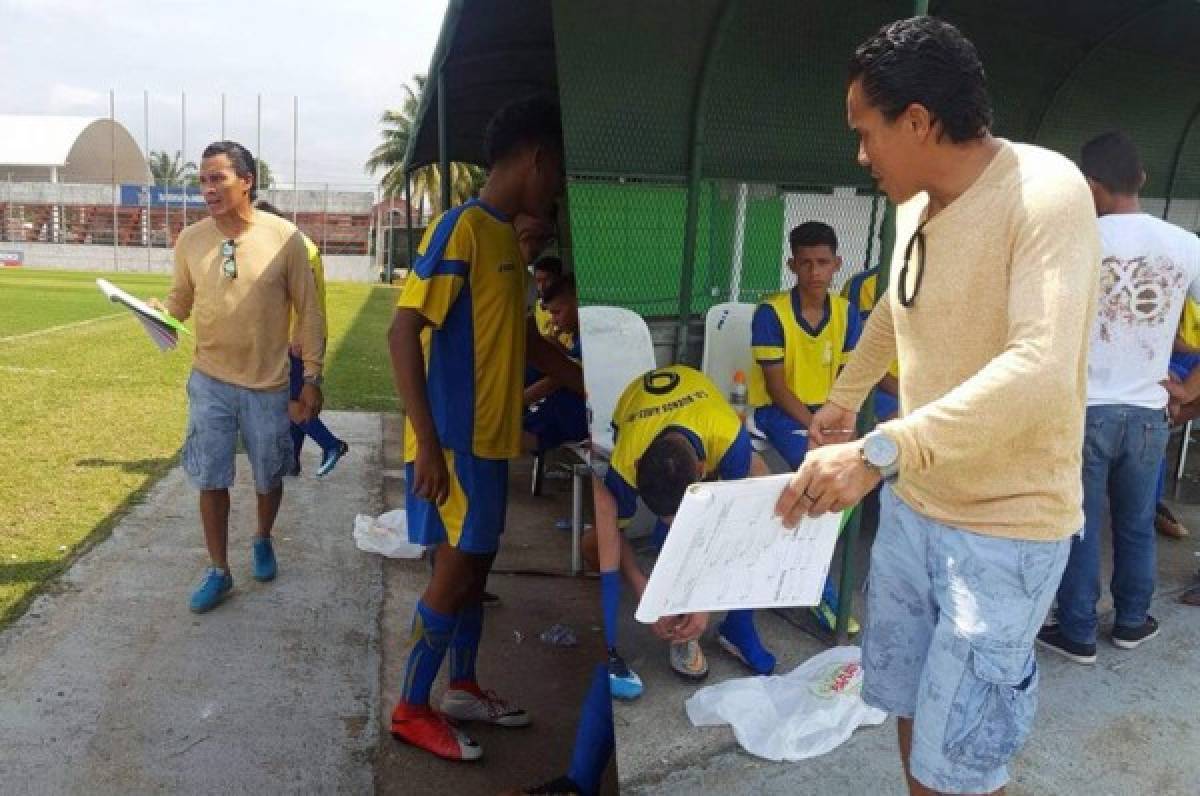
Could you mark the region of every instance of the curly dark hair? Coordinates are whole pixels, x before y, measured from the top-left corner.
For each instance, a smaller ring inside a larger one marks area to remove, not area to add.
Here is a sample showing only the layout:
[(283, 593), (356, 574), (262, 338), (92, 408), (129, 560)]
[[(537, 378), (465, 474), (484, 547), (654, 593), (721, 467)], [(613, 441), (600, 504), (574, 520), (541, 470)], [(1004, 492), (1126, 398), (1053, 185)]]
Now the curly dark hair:
[(894, 121), (909, 105), (918, 104), (926, 108), (952, 142), (958, 143), (983, 137), (990, 129), (993, 117), (991, 103), (987, 91), (985, 70), (974, 46), (955, 26), (931, 16), (921, 16), (888, 23), (857, 48), (849, 64), (849, 83), (859, 79), (866, 99), (890, 121)]

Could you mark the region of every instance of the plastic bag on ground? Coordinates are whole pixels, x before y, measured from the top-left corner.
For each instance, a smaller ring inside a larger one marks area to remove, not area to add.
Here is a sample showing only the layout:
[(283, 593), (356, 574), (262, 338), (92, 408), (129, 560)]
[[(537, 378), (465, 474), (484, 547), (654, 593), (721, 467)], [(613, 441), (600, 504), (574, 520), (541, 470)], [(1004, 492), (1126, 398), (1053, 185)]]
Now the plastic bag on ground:
[(694, 726), (731, 725), (739, 744), (751, 754), (774, 761), (797, 761), (825, 754), (843, 743), (861, 725), (879, 725), (886, 719), (887, 714), (864, 703), (860, 696), (862, 683), (861, 650), (856, 646), (842, 646), (825, 651), (804, 662), (788, 674), (734, 679), (700, 689), (686, 703), (686, 713)]
[(378, 519), (362, 514), (356, 515), (353, 533), (354, 540), (358, 548), (366, 552), (379, 554), (393, 558), (414, 559), (421, 558), (425, 546), (409, 543), (407, 533), (407, 520), (406, 513), (402, 508), (384, 513)]

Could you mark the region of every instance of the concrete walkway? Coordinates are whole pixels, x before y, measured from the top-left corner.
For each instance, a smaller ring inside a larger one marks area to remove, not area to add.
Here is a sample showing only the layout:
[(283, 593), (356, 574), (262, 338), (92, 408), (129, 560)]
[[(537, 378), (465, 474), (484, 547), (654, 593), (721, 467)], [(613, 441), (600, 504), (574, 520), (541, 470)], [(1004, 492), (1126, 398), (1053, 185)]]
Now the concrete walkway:
[(373, 782), (372, 753), (378, 738), (379, 611), (382, 593), (381, 559), (357, 552), (350, 534), (355, 513), (375, 513), (381, 504), (379, 470), (381, 423), (379, 415), (329, 412), (325, 421), (351, 445), (351, 453), (326, 480), (312, 478), (318, 453), (310, 441), (304, 454), (305, 475), (288, 481), (276, 533), (280, 573), (275, 583), (259, 584), (250, 577), (249, 538), (255, 526), (249, 467), (242, 456), (233, 497), (230, 555), (236, 590), (223, 606), (204, 616), (191, 615), (186, 602), (206, 563), (195, 493), (176, 467), (105, 541), (85, 556), (0, 637), (0, 792), (50, 794), (371, 792)]
[[(535, 723), (526, 729), (470, 728), (487, 752), (479, 764), (452, 764), (391, 739), (387, 724), (406, 658), (413, 605), (429, 578), (426, 561), (387, 561), (357, 551), (350, 537), (354, 516), (403, 505), (399, 416), (329, 412), (325, 421), (351, 445), (351, 453), (326, 480), (313, 478), (319, 451), (306, 445), (303, 477), (288, 480), (275, 538), (281, 573), (272, 584), (258, 584), (249, 575), (254, 506), (249, 468), (243, 456), (233, 497), (231, 560), (236, 589), (223, 605), (203, 617), (190, 614), (186, 602), (206, 563), (195, 494), (177, 467), (115, 528), (111, 537), (84, 556), (0, 636), (0, 794), (284, 793), (485, 794), (550, 780), (568, 768), (581, 701), (604, 650), (596, 579), (563, 577), (569, 565), (569, 534), (555, 529), (555, 520), (570, 514), (570, 482), (548, 480), (543, 498), (528, 496), (528, 459), (513, 464), (508, 528), (489, 587), (503, 602), (488, 610), (479, 668), (483, 683), (528, 708)], [(545, 644), (537, 636), (556, 622), (572, 626), (580, 644), (566, 648)], [(611, 766), (602, 793), (615, 794), (615, 766)]]
[[(1082, 667), (1043, 650), (1037, 654), (1042, 671), (1040, 706), (1034, 732), (1012, 768), (1013, 779), (1007, 791), (1014, 796), (1121, 796), (1152, 793), (1161, 796), (1193, 796), (1200, 791), (1200, 609), (1178, 604), (1175, 596), (1194, 581), (1200, 547), (1200, 487), (1193, 478), (1185, 483), (1184, 501), (1171, 504), (1194, 536), (1181, 541), (1158, 538), (1159, 585), (1151, 611), (1162, 623), (1162, 634), (1134, 652), (1117, 649), (1104, 636), (1112, 616), (1102, 614), (1098, 664)], [(682, 705), (697, 688), (680, 682), (667, 668), (665, 646), (632, 620), (633, 605), (627, 601), (622, 607), (622, 646), (628, 660), (645, 680), (646, 692), (638, 702), (615, 704), (620, 781), (622, 794), (672, 793), (811, 796), (870, 793), (874, 796), (906, 794), (896, 750), (894, 721), (857, 732), (846, 744), (826, 756), (799, 763), (771, 763), (742, 752), (729, 728), (693, 728)], [(775, 614), (760, 612), (757, 619), (766, 644), (778, 655), (780, 670), (786, 672), (825, 647)], [(745, 670), (708, 639), (704, 641), (711, 668), (709, 684), (745, 675)], [(1111, 612), (1111, 597), (1103, 598), (1100, 610)], [(1106, 562), (1105, 585), (1112, 564)]]

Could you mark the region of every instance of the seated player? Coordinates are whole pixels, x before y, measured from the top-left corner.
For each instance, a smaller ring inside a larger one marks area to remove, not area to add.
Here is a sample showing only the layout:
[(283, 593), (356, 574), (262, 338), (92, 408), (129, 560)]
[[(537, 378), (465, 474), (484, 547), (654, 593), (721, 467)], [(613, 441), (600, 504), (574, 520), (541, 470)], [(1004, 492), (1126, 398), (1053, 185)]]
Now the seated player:
[[(639, 598), (648, 580), (635, 561), (633, 549), (620, 531), (635, 516), (639, 496), (660, 521), (659, 534), (664, 537), (689, 485), (708, 478), (732, 480), (768, 473), (766, 466), (752, 450), (750, 439), (740, 420), (714, 383), (700, 372), (686, 366), (676, 365), (644, 373), (625, 388), (612, 415), (616, 441), (604, 482), (595, 481), (596, 537), (601, 568), (603, 609), (610, 662), (610, 686), (615, 698), (629, 698), (640, 693), (640, 679), (626, 667), (616, 650), (616, 628), (619, 599), (618, 567)], [(670, 666), (687, 680), (699, 680), (707, 675), (708, 665), (698, 639), (707, 626), (707, 613), (664, 618), (654, 625), (656, 635), (670, 642)], [(729, 611), (718, 629), (718, 643), (756, 674), (771, 674), (776, 658), (764, 648), (754, 625), (752, 610)]]
[(533, 278), (536, 288), (536, 298), (533, 304), (533, 312), (539, 333), (544, 337), (555, 339), (559, 336), (552, 327), (552, 319), (543, 304), (544, 300), (544, 291), (550, 284), (562, 278), (564, 274), (564, 267), (560, 258), (550, 255), (539, 257), (532, 265)]
[[(523, 447), (526, 452), (544, 452), (568, 443), (578, 442), (588, 438), (586, 402), (583, 396), (562, 387), (552, 378), (543, 376), (535, 370), (530, 370), (535, 379), (525, 388), (524, 397), (527, 408), (523, 420)], [(545, 285), (540, 302), (550, 318), (549, 339), (564, 348), (567, 355), (577, 363), (580, 359), (578, 302), (574, 274), (566, 275)]]
[[(769, 297), (755, 311), (752, 323), (752, 344), (755, 363), (751, 375), (749, 395), (755, 425), (793, 469), (798, 469), (808, 448), (808, 430), (814, 412), (826, 401), (836, 377), (858, 339), (861, 324), (859, 315), (846, 299), (829, 294), (830, 283), (843, 262), (837, 254), (838, 241), (833, 229), (825, 223), (810, 221), (793, 228), (788, 238), (792, 254), (786, 264), (797, 279), (793, 290)], [(831, 580), (827, 582), (822, 602), (813, 613), (824, 628), (832, 632), (837, 619), (837, 596)], [(854, 621), (851, 632), (858, 631)]]

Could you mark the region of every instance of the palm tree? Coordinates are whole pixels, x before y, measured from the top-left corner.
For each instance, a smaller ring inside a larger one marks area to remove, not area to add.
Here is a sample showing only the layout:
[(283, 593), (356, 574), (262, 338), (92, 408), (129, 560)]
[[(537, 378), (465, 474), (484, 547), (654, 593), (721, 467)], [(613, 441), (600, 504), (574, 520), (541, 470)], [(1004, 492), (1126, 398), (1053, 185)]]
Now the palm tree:
[[(382, 141), (372, 152), (365, 165), (367, 173), (373, 175), (380, 170), (384, 170), (380, 185), (384, 198), (400, 197), (404, 196), (404, 177), (402, 165), (411, 138), (415, 133), (421, 98), (428, 82), (424, 75), (414, 75), (415, 90), (408, 84), (403, 86), (405, 97), (399, 109), (387, 109), (380, 117)], [(415, 170), (412, 174), (412, 196), (418, 207), (418, 219), (424, 215), (426, 200), (434, 207), (441, 207), (441, 173), (436, 163)], [(478, 193), (486, 177), (485, 171), (477, 166), (458, 162), (450, 162), (450, 186), (451, 204), (460, 204)]]
[(177, 150), (173, 157), (165, 151), (151, 151), (147, 161), (156, 186), (191, 184), (195, 183), (196, 169), (196, 163), (189, 161), (183, 162), (182, 153)]

